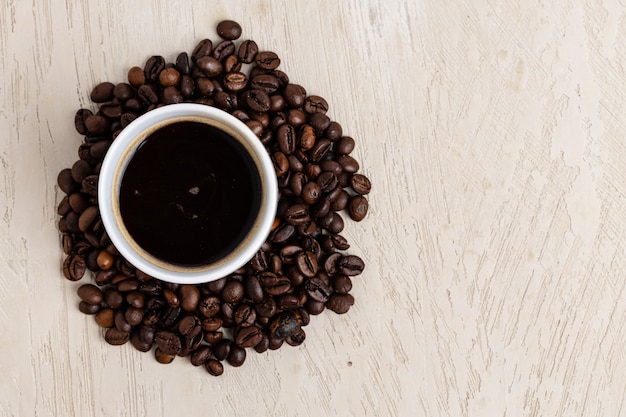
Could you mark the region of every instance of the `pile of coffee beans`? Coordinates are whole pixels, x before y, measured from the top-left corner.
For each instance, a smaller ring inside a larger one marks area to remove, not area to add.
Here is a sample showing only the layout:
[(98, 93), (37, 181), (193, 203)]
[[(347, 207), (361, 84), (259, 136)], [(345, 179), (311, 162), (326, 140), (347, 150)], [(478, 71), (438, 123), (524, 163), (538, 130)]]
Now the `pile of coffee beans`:
[[(58, 186), (66, 195), (58, 205), (59, 223), (64, 254), (63, 273), (68, 280), (77, 281), (87, 274), (95, 281), (78, 287), (79, 311), (95, 316), (96, 323), (104, 329), (104, 339), (111, 345), (130, 343), (141, 352), (153, 351), (157, 361), (170, 364), (176, 357), (189, 357), (193, 365), (202, 366), (212, 375), (222, 375), (224, 360), (232, 366), (242, 366), (249, 347), (258, 352), (277, 349), (286, 344), (296, 346), (303, 343), (310, 317), (327, 309), (339, 314), (346, 313), (353, 304), (352, 279), (364, 270), (364, 261), (357, 256), (345, 253), (350, 246), (341, 233), (344, 228), (343, 211), (354, 221), (361, 221), (368, 212), (369, 179), (359, 172), (359, 162), (351, 156), (356, 140), (343, 134), (342, 126), (327, 115), (329, 105), (324, 98), (309, 94), (279, 69), (281, 59), (275, 52), (261, 50), (253, 39), (235, 43), (241, 35), (241, 26), (234, 21), (222, 21), (216, 26), (221, 41), (201, 40), (190, 54), (182, 51), (172, 63), (157, 55), (149, 57), (143, 67), (132, 67), (128, 72), (128, 82), (98, 84), (91, 93), (91, 100), (98, 104), (98, 110), (79, 109), (75, 117), (75, 127), (84, 138), (78, 149), (78, 161), (58, 174)], [(223, 109), (244, 122), (258, 137), (273, 160), (279, 186), (278, 210), (272, 233), (250, 262), (230, 276), (202, 285), (181, 285), (163, 282), (140, 271), (122, 257), (111, 242), (99, 216), (97, 201), (98, 173), (107, 150), (121, 130), (139, 116), (160, 106), (182, 102), (195, 102)]]

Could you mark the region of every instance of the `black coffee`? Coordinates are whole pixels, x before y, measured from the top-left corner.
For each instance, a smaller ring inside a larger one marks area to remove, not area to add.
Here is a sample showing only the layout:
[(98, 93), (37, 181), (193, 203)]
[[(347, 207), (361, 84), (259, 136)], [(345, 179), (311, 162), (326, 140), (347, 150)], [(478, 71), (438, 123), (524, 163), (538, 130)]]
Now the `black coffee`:
[(251, 226), (260, 208), (261, 192), (260, 178), (252, 159), (239, 142), (218, 128), (199, 122), (186, 121), (173, 123), (159, 129), (146, 138), (130, 161), (122, 179), (120, 191), (120, 210), (123, 221), (130, 234), (139, 245), (150, 254), (169, 263), (188, 266), (207, 264), (223, 258), (240, 243)]

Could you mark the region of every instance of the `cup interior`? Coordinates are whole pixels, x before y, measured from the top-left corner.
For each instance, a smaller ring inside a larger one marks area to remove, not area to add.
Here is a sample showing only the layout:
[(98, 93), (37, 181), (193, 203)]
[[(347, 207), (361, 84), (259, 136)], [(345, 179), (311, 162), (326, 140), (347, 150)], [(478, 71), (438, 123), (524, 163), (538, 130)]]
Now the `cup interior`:
[[(103, 224), (113, 244), (123, 257), (140, 270), (159, 279), (176, 283), (202, 283), (221, 278), (237, 270), (253, 257), (268, 236), (276, 214), (278, 187), (273, 165), (265, 148), (260, 141), (246, 125), (231, 115), (219, 109), (199, 104), (182, 103), (162, 107), (151, 111), (141, 116), (128, 125), (113, 142), (106, 155), (99, 175), (98, 194), (98, 203)], [(183, 265), (165, 261), (153, 255), (140, 246), (129, 232), (120, 212), (120, 188), (126, 169), (136, 152), (148, 137), (158, 130), (170, 124), (179, 122), (193, 122), (204, 123), (219, 129), (238, 142), (249, 156), (260, 179), (260, 204), (249, 229), (233, 250), (222, 257), (208, 264)]]

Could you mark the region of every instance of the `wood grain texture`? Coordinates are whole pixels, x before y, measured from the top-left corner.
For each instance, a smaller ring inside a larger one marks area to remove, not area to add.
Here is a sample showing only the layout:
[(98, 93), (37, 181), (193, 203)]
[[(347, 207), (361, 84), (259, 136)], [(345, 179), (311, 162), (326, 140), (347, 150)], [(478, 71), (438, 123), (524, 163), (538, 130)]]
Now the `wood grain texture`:
[[(61, 0), (34, 3), (0, 0), (0, 393), (0, 416), (169, 416), (174, 415), (365, 416), (626, 416), (626, 301), (624, 271), (626, 267), (626, 6), (617, 0), (539, 2), (358, 0), (334, 1), (180, 1), (140, 0), (129, 2)], [(224, 17), (241, 21), (245, 35), (284, 58), (281, 68), (310, 93), (327, 97), (331, 114), (357, 142), (356, 157), (374, 185), (369, 218), (358, 224), (347, 222), (345, 235), (368, 268), (354, 283), (355, 307), (346, 315), (323, 314), (312, 319), (304, 346), (258, 355), (251, 352), (245, 365), (215, 379), (181, 359), (163, 367), (148, 354), (106, 345), (92, 318), (77, 312), (77, 285), (62, 278), (56, 206), (62, 195), (56, 186), (57, 172), (73, 163), (80, 138), (73, 129), (74, 111), (89, 106), (88, 92), (99, 81), (123, 82), (128, 69), (156, 53), (171, 59), (205, 37), (216, 39), (215, 24)]]

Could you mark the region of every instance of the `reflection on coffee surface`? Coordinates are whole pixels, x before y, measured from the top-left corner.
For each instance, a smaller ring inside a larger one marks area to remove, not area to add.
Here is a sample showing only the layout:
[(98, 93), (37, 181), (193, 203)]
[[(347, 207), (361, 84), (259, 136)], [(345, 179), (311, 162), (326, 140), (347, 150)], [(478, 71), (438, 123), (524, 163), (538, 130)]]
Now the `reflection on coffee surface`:
[(241, 143), (216, 127), (200, 122), (182, 121), (169, 124), (150, 134), (139, 147), (124, 172), (120, 188), (120, 212), (126, 228), (138, 245), (155, 257), (172, 264), (194, 266), (212, 263), (229, 254), (243, 239), (253, 224), (261, 205), (261, 186), (259, 174), (252, 159)]

